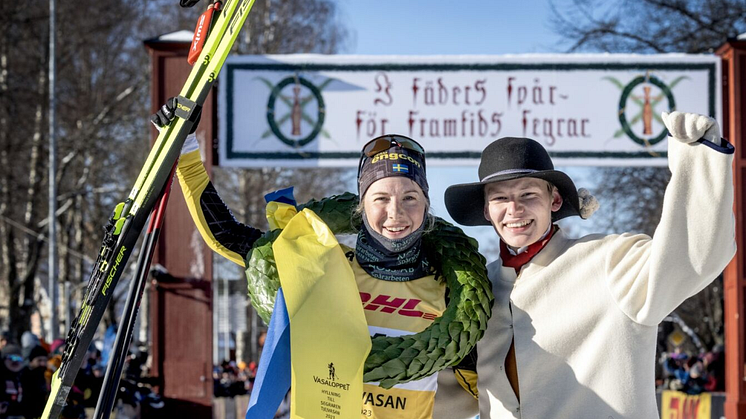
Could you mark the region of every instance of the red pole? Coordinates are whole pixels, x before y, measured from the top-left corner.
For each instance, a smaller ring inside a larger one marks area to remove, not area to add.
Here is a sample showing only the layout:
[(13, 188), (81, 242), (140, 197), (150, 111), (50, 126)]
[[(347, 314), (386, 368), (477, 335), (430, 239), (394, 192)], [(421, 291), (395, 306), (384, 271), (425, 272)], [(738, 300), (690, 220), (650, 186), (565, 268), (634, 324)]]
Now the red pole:
[(733, 40), (718, 48), (716, 53), (722, 58), (723, 100), (723, 134), (736, 148), (733, 168), (735, 195), (734, 211), (736, 219), (736, 240), (738, 249), (736, 255), (724, 272), (724, 312), (725, 334), (725, 376), (726, 398), (724, 409), (726, 419), (746, 419), (746, 388), (744, 380), (746, 379), (746, 328), (744, 322), (744, 299), (746, 292), (746, 268), (745, 263), (746, 238), (744, 234), (744, 212), (746, 208), (744, 189), (746, 182), (746, 142), (742, 139), (746, 129), (746, 120), (742, 115), (743, 109), (741, 105), (746, 93), (746, 42)]

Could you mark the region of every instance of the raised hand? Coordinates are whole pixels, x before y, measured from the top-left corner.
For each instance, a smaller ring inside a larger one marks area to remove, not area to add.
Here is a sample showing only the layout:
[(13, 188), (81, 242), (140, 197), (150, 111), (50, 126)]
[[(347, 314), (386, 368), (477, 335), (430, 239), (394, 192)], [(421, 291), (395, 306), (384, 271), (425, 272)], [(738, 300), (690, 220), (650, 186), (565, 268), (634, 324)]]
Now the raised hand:
[(664, 112), (661, 114), (664, 124), (669, 132), (670, 136), (683, 143), (690, 143), (695, 142), (701, 139), (707, 140), (717, 145), (721, 145), (719, 127), (717, 121), (710, 117), (703, 115), (691, 113), (685, 113), (676, 111), (670, 113)]

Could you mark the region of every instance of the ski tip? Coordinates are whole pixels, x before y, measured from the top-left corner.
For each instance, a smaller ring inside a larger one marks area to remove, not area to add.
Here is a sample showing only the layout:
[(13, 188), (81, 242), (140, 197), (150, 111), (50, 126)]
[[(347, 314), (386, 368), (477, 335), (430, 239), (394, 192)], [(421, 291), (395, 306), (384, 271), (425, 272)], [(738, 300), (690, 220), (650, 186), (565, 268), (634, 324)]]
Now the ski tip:
[(58, 368), (53, 375), (51, 381), (51, 390), (44, 410), (41, 419), (57, 419), (66, 404), (67, 397), (71, 389), (71, 386), (63, 386), (61, 378), (59, 377), (60, 369)]

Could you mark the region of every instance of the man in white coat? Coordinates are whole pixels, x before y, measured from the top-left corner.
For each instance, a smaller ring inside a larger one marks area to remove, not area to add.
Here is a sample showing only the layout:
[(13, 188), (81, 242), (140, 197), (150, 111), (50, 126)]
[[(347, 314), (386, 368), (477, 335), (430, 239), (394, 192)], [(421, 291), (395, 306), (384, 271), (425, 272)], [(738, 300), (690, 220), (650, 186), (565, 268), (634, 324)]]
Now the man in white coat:
[(721, 273), (735, 253), (732, 170), (733, 146), (721, 138), (716, 121), (705, 116), (675, 112), (661, 115), (669, 133), (669, 167), (673, 175), (666, 190), (660, 222), (652, 238), (642, 234), (589, 235), (579, 239), (568, 238), (554, 222), (573, 214), (586, 218), (599, 204), (584, 190), (577, 191), (570, 177), (554, 168), (548, 153), (538, 142), (524, 138), (500, 138), (484, 149), (479, 170), (480, 182), (450, 186), (445, 193), (446, 206), (453, 219), (463, 225), (492, 225), (501, 239), (501, 258), (487, 266), (496, 300), (486, 334), (478, 345), (478, 388), (481, 419), (614, 418), (645, 419), (658, 417), (654, 386), (655, 354), (657, 325), (684, 300), (700, 291)]

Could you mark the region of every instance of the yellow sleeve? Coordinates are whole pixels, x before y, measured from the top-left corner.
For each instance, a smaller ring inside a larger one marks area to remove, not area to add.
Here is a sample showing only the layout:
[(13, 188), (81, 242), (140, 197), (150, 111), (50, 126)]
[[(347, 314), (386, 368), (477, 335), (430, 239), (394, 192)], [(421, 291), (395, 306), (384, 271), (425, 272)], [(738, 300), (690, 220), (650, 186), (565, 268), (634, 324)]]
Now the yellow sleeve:
[(469, 393), (476, 399), (478, 399), (478, 392), (477, 381), (478, 375), (476, 371), (469, 370), (465, 369), (458, 369), (454, 368), (454, 372), (456, 379), (463, 389)]
[(197, 228), (206, 244), (218, 254), (243, 267), (245, 258), (255, 240), (261, 236), (262, 231), (238, 222), (217, 193), (211, 183), (200, 157), (200, 151), (196, 150), (181, 156), (178, 164), (176, 173), (184, 195), (188, 209)]

